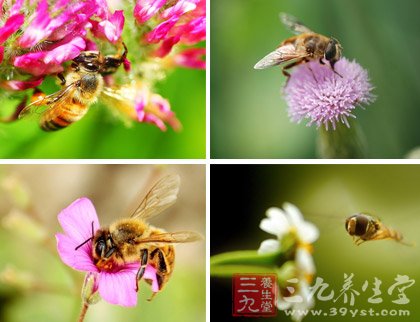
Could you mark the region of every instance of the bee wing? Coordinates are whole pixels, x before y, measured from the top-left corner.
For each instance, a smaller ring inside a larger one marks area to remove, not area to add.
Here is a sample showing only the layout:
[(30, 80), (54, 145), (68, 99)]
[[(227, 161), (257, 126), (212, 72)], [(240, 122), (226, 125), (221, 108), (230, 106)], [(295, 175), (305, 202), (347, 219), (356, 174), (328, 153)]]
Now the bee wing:
[(146, 195), (140, 204), (131, 216), (131, 218), (136, 218), (147, 219), (152, 217), (160, 213), (175, 203), (179, 189), (180, 181), (180, 176), (172, 174), (164, 177), (157, 182), (150, 190)]
[(104, 87), (101, 94), (101, 98), (107, 105), (113, 107), (124, 115), (128, 116), (132, 119), (136, 119), (137, 115), (135, 109), (133, 108), (133, 104), (128, 98), (136, 95), (132, 93), (133, 89), (128, 86), (122, 86), (118, 87), (114, 86), (115, 87)]
[(295, 17), (289, 14), (285, 13), (280, 13), (279, 16), (282, 23), (291, 31), (296, 34), (308, 33), (312, 33), (314, 32), (302, 23)]
[(273, 51), (268, 54), (263, 58), (255, 64), (254, 69), (263, 69), (281, 64), (281, 63), (296, 59), (303, 58), (309, 55), (305, 52), (297, 52), (293, 44), (287, 44), (279, 47)]
[(180, 231), (176, 232), (170, 232), (158, 234), (153, 235), (149, 237), (136, 240), (136, 242), (141, 243), (184, 243), (198, 241), (203, 239), (202, 235), (196, 232), (190, 231)]
[(19, 115), (19, 119), (33, 114), (38, 114), (44, 112), (44, 106), (48, 106), (48, 109), (55, 108), (60, 101), (66, 101), (69, 96), (68, 94), (75, 90), (77, 83), (78, 82), (74, 82), (60, 90), (52, 94), (42, 97), (23, 108)]

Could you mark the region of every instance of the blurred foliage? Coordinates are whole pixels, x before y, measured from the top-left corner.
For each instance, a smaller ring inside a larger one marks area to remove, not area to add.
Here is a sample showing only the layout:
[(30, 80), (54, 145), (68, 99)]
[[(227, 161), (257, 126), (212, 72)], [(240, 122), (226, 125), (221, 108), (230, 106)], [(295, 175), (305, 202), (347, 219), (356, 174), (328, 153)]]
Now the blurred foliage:
[[(269, 207), (275, 206), (281, 207), (285, 201), (298, 205), (306, 220), (315, 223), (320, 230), (320, 238), (314, 244), (314, 259), (318, 276), (330, 285), (323, 295), (327, 295), (333, 289), (337, 298), (344, 283), (344, 273), (354, 273), (354, 288), (361, 293), (356, 298), (354, 307), (344, 304), (342, 296), (337, 302), (316, 300), (315, 309), (325, 309), (345, 307), (349, 309), (399, 309), (410, 310), (410, 317), (368, 317), (369, 321), (394, 321), (399, 318), (405, 321), (418, 321), (420, 317), (420, 310), (417, 302), (420, 297), (420, 257), (419, 253), (420, 237), (418, 233), (420, 208), (420, 165), (245, 165), (241, 166), (213, 165), (211, 169), (211, 256), (224, 252), (251, 249), (257, 250), (262, 241), (274, 237), (260, 229), (259, 225)], [(355, 245), (345, 229), (345, 218), (359, 212), (365, 212), (377, 217), (386, 225), (400, 231), (408, 242), (413, 242), (417, 246), (409, 247), (391, 240), (373, 241), (366, 242), (359, 246)], [(231, 317), (231, 279), (211, 278), (211, 319), (222, 321), (239, 321)], [(395, 292), (391, 295), (386, 292), (398, 274), (407, 275), (417, 283), (404, 291), (411, 303), (404, 305), (391, 303), (398, 298)], [(379, 304), (372, 304), (367, 301), (373, 294), (372, 288), (375, 276), (383, 281), (380, 287), (383, 302)], [(303, 322), (331, 320), (338, 317), (306, 317)], [(360, 317), (354, 319), (349, 315), (340, 317), (340, 321), (359, 321)], [(286, 321), (284, 313), (279, 312), (277, 318), (268, 319), (275, 321)], [(368, 279), (369, 285), (365, 292), (361, 292), (362, 285)]]
[[(169, 101), (173, 110), (183, 125), (183, 129), (179, 133), (168, 127), (167, 132), (162, 132), (155, 126), (144, 123), (134, 123), (129, 126), (110, 112), (111, 107), (107, 107), (100, 103), (93, 104), (84, 118), (65, 129), (55, 132), (44, 132), (39, 127), (37, 117), (31, 117), (8, 124), (0, 123), (0, 158), (138, 158), (193, 158), (204, 158), (206, 146), (205, 139), (205, 72), (198, 70), (192, 70), (180, 68), (170, 73), (168, 77), (157, 85), (157, 92)], [(13, 99), (9, 99), (7, 94), (3, 94), (1, 98), (2, 110), (0, 115), (4, 117), (11, 114), (13, 110), (20, 101), (21, 95), (14, 94)], [(56, 92), (58, 88), (54, 80), (50, 76), (40, 88), (48, 94)]]
[(417, 34), (420, 24), (417, 15), (420, 9), (420, 2), (415, 0), (395, 1), (369, 0), (229, 0), (211, 0), (211, 7), (211, 154), (213, 158), (316, 158), (316, 128), (290, 122), (281, 90), (285, 80), (279, 67), (262, 70), (253, 70), (254, 64), (292, 34), (281, 24), (278, 14), (283, 11), (294, 15), (315, 31), (339, 39), (344, 49), (344, 55), (350, 60), (354, 59), (368, 70), (378, 100), (364, 110), (358, 109), (355, 113), (366, 137), (368, 149), (367, 158), (402, 158), (412, 149), (420, 144), (420, 136), (417, 121), (420, 117), (420, 99), (416, 91), (420, 86), (420, 74), (417, 60), (420, 47), (420, 39)]
[[(58, 212), (78, 197), (85, 195), (89, 196), (95, 205), (101, 224), (105, 225), (126, 214), (123, 210), (130, 208), (127, 200), (144, 193), (157, 178), (167, 173), (178, 173), (181, 177), (181, 185), (178, 203), (150, 222), (168, 230), (195, 230), (205, 235), (205, 166), (185, 166), (157, 167), (145, 165), (118, 165), (114, 166), (102, 165), (16, 165), (0, 167), (0, 322), (49, 321), (77, 321), (81, 307), (81, 290), (85, 273), (76, 271), (67, 266), (61, 261), (56, 249), (54, 233), (61, 231), (57, 219)], [(90, 306), (85, 321), (162, 321), (166, 320), (188, 322), (205, 321), (205, 241), (176, 246), (176, 263), (174, 272), (166, 288), (150, 302), (146, 301), (151, 295), (150, 286), (143, 281), (139, 284), (140, 288), (138, 304), (135, 308), (128, 308), (112, 305), (102, 300), (97, 304)], [(105, 181), (115, 189), (102, 191)], [(60, 174), (67, 173), (72, 180), (61, 180)], [(39, 180), (38, 175), (42, 176), (45, 180)]]

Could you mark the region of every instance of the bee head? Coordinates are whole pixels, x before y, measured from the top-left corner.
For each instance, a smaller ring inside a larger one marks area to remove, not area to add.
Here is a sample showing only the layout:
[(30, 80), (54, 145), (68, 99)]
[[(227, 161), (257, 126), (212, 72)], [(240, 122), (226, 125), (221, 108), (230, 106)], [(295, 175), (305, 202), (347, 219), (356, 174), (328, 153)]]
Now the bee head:
[(101, 229), (96, 232), (96, 233), (93, 239), (93, 243), (92, 254), (95, 262), (99, 261), (101, 259), (107, 259), (115, 252), (116, 248), (109, 230), (105, 229)]
[(361, 214), (355, 214), (346, 219), (345, 229), (351, 236), (356, 235), (356, 236), (360, 236), (366, 233), (370, 221), (368, 216)]
[(341, 45), (338, 41), (338, 40), (334, 38), (330, 38), (330, 39), (325, 50), (324, 57), (325, 59), (329, 61), (332, 68), (334, 68), (334, 64), (342, 57), (342, 49)]
[(80, 69), (81, 67), (84, 71), (89, 72), (98, 72), (102, 63), (102, 57), (98, 52), (90, 51), (85, 51), (80, 54), (80, 55), (73, 59), (73, 64), (72, 66), (76, 69)]

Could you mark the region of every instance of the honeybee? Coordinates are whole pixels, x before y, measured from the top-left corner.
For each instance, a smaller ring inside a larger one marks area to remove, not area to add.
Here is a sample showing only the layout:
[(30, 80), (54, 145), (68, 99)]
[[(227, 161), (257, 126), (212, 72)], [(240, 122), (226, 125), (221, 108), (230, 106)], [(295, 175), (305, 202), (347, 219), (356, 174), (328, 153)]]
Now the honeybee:
[(346, 231), (354, 238), (356, 235), (356, 239), (354, 239), (355, 244), (359, 245), (366, 241), (372, 240), (391, 239), (406, 245), (411, 246), (413, 244), (406, 243), (403, 239), (403, 235), (399, 232), (391, 228), (387, 227), (378, 219), (366, 214), (360, 213), (351, 216), (346, 219), (345, 226)]
[(96, 102), (104, 87), (104, 82), (103, 75), (114, 73), (123, 62), (127, 55), (127, 47), (123, 42), (124, 51), (121, 56), (103, 56), (100, 52), (94, 51), (85, 51), (72, 60), (71, 71), (65, 76), (60, 73), (58, 76), (61, 81), (62, 89), (50, 95), (46, 95), (37, 89), (31, 99), (31, 103), (24, 108), (19, 114), (19, 118), (38, 112), (43, 105), (48, 107), (41, 115), (40, 120), (40, 127), (46, 131), (55, 131), (66, 127), (82, 118), (87, 112), (90, 106)]
[[(113, 223), (108, 227), (101, 228), (94, 233), (92, 228), (92, 236), (74, 249), (77, 250), (89, 241), (93, 241), (92, 254), (95, 264), (100, 270), (111, 271), (127, 263), (140, 262), (141, 265), (132, 286), (138, 291), (138, 281), (143, 277), (147, 264), (151, 265), (155, 268), (159, 291), (165, 286), (173, 272), (175, 255), (173, 243), (181, 243), (197, 241), (202, 239), (201, 235), (192, 231), (167, 232), (151, 225), (145, 220), (151, 219), (176, 202), (180, 179), (178, 175), (168, 175), (157, 182), (146, 195), (130, 218), (122, 219)], [(153, 293), (151, 300), (157, 293)]]
[(319, 64), (325, 64), (324, 59), (329, 62), (331, 68), (335, 73), (341, 77), (334, 69), (334, 65), (342, 57), (342, 47), (337, 39), (319, 34), (314, 32), (300, 22), (295, 17), (281, 12), (280, 18), (285, 26), (297, 35), (284, 40), (278, 47), (263, 58), (253, 67), (256, 69), (263, 69), (281, 64), (286, 62), (293, 61), (282, 68), (282, 73), (289, 79), (290, 75), (286, 70), (300, 64), (308, 62), (312, 60), (319, 60)]

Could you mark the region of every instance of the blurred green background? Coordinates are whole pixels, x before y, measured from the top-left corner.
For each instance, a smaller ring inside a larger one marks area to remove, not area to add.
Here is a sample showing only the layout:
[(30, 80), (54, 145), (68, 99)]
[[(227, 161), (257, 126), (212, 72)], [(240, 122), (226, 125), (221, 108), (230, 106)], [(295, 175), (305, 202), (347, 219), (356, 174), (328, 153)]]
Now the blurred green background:
[[(76, 199), (83, 196), (89, 197), (95, 206), (101, 225), (109, 225), (118, 218), (129, 216), (144, 194), (157, 179), (168, 173), (178, 173), (182, 179), (177, 204), (149, 222), (168, 231), (193, 230), (205, 235), (205, 166), (199, 165), (152, 166), (146, 165), (0, 165), (0, 322), (49, 321), (77, 321), (81, 307), (81, 288), (85, 274), (67, 267), (60, 259), (56, 249), (55, 233), (63, 231), (57, 221), (58, 213)], [(188, 322), (205, 321), (205, 241), (176, 245), (176, 256), (174, 273), (163, 291), (150, 302), (146, 301), (151, 295), (150, 286), (143, 281), (139, 284), (140, 289), (138, 303), (133, 309), (112, 305), (102, 300), (89, 308), (85, 321), (177, 321)]]
[(228, 0), (211, 0), (211, 158), (316, 158), (316, 127), (306, 127), (304, 122), (298, 125), (289, 121), (284, 100), (280, 93), (285, 81), (280, 68), (253, 70), (255, 63), (275, 48), (285, 39), (293, 35), (280, 23), (278, 14), (283, 11), (294, 15), (316, 32), (339, 39), (344, 49), (344, 55), (351, 60), (356, 59), (369, 73), (377, 100), (365, 110), (357, 109), (355, 113), (368, 141), (368, 158), (402, 158), (413, 148), (420, 145), (420, 132), (417, 127), (420, 116), (420, 99), (418, 93), (420, 86), (420, 68), (417, 60), (420, 49), (420, 38), (418, 38), (420, 2), (416, 0), (393, 1), (373, 0)]
[[(156, 126), (144, 123), (133, 123), (133, 127), (128, 127), (119, 119), (115, 118), (105, 106), (100, 103), (93, 104), (84, 118), (65, 129), (55, 132), (45, 132), (39, 129), (37, 117), (21, 120), (8, 124), (0, 123), (0, 158), (74, 158), (78, 159), (101, 158), (147, 158), (152, 159), (205, 158), (206, 143), (205, 74), (202, 70), (194, 70), (178, 68), (163, 81), (158, 84), (157, 91), (160, 95), (169, 100), (171, 107), (183, 125), (183, 129), (179, 133), (170, 128), (165, 132), (160, 131)], [(3, 111), (9, 111), (18, 104), (18, 100), (10, 101), (1, 95), (2, 116), (7, 114)], [(58, 88), (50, 77), (41, 88), (48, 94), (55, 92)]]
[[(262, 240), (275, 237), (259, 229), (259, 225), (269, 207), (275, 206), (280, 207), (287, 201), (296, 205), (302, 212), (306, 220), (315, 223), (320, 231), (320, 238), (315, 242), (313, 255), (317, 271), (316, 275), (323, 278), (329, 285), (325, 295), (334, 289), (336, 298), (344, 284), (344, 273), (354, 273), (354, 288), (362, 294), (356, 297), (354, 307), (344, 303), (341, 297), (335, 304), (332, 300), (324, 302), (315, 299), (315, 309), (323, 309), (328, 311), (332, 308), (345, 307), (349, 309), (402, 309), (410, 311), (410, 316), (400, 317), (366, 317), (371, 321), (419, 321), (420, 317), (419, 301), (420, 297), (420, 236), (418, 232), (420, 220), (420, 165), (234, 165), (211, 165), (211, 255), (237, 250), (257, 250)], [(381, 219), (384, 224), (400, 231), (408, 242), (414, 242), (417, 246), (409, 247), (391, 240), (371, 241), (356, 247), (345, 229), (345, 219), (356, 212), (367, 212)], [(232, 300), (231, 279), (211, 277), (211, 317), (216, 321), (245, 321), (245, 318), (232, 318)], [(411, 303), (404, 305), (395, 304), (391, 301), (398, 299), (396, 294), (389, 295), (387, 291), (398, 274), (407, 275), (417, 283), (404, 291)], [(375, 276), (382, 281), (381, 289), (383, 302), (379, 304), (370, 304), (367, 300), (373, 293), (372, 289)], [(283, 312), (278, 312), (277, 318), (261, 318), (261, 321), (290, 321)], [(334, 320), (338, 317), (308, 317), (302, 322)], [(340, 321), (360, 321), (363, 317), (352, 318), (348, 315), (344, 317), (339, 317)], [(360, 291), (365, 280), (369, 280), (369, 285), (365, 292)]]

